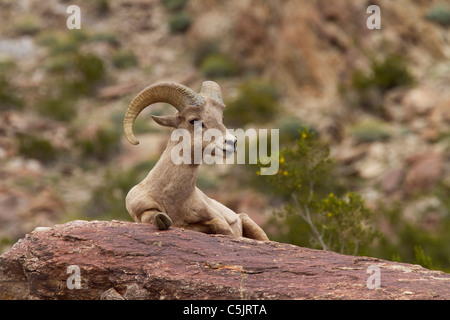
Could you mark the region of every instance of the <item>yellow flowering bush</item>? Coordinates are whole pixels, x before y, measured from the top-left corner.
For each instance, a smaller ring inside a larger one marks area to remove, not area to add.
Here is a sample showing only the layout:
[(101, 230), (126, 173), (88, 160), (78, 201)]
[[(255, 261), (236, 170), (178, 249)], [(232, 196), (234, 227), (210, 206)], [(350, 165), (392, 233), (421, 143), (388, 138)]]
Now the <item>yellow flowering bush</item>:
[[(351, 192), (343, 192), (336, 182), (336, 178), (333, 173), (333, 162), (329, 155), (329, 149), (328, 145), (320, 141), (315, 133), (307, 129), (300, 131), (299, 138), (293, 148), (288, 147), (281, 150), (279, 156), (279, 170), (277, 174), (269, 176), (261, 176), (257, 179), (265, 179), (272, 192), (278, 195), (283, 201), (283, 206), (277, 215), (284, 217), (285, 224), (279, 228), (285, 231), (283, 240), (304, 246), (308, 245), (326, 250), (330, 250), (350, 254), (357, 254), (361, 248), (369, 244), (377, 234), (370, 225), (371, 211), (367, 208), (361, 195)], [(308, 233), (308, 237), (304, 237), (304, 233)], [(306, 238), (309, 243), (304, 243)]]

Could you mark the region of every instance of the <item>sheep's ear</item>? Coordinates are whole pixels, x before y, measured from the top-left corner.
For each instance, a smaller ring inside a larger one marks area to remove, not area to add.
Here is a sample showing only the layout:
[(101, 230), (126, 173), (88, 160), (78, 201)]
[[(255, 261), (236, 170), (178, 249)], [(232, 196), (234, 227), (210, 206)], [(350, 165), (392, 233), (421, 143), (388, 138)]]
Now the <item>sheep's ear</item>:
[(160, 125), (164, 126), (169, 127), (177, 128), (178, 122), (176, 117), (174, 116), (159, 116), (151, 115), (152, 119), (157, 123)]

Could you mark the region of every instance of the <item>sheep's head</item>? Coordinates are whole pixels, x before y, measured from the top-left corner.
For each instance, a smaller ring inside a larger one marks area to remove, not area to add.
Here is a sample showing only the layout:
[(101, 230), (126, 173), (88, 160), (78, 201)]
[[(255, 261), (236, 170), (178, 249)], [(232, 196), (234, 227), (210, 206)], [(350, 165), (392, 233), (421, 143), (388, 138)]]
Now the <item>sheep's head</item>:
[(124, 128), (125, 134), (130, 143), (135, 144), (139, 143), (133, 134), (132, 127), (135, 120), (141, 111), (151, 104), (159, 102), (165, 102), (170, 104), (178, 110), (176, 114), (172, 116), (156, 116), (152, 115), (153, 120), (163, 126), (187, 130), (190, 134), (192, 147), (194, 144), (194, 138), (198, 136), (194, 132), (199, 133), (200, 129), (205, 136), (212, 133), (213, 137), (203, 137), (200, 143), (202, 147), (202, 151), (209, 145), (213, 144), (214, 150), (210, 153), (214, 155), (216, 150), (220, 150), (223, 155), (227, 156), (235, 151), (236, 143), (237, 138), (230, 134), (223, 123), (223, 113), (225, 106), (223, 102), (220, 88), (217, 83), (210, 81), (204, 81), (201, 90), (199, 94), (188, 88), (180, 84), (172, 82), (163, 82), (152, 85), (141, 91), (132, 101), (127, 110), (124, 121)]

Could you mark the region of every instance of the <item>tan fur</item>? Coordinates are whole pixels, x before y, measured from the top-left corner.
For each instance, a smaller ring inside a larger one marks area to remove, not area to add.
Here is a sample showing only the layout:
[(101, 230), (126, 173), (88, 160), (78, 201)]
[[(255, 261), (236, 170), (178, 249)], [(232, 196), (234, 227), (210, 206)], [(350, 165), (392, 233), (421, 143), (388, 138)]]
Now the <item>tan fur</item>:
[[(245, 213), (237, 214), (222, 204), (204, 194), (201, 190), (196, 187), (196, 182), (199, 164), (174, 164), (171, 158), (171, 150), (180, 142), (176, 141), (169, 141), (165, 150), (157, 163), (144, 180), (130, 190), (126, 198), (127, 209), (132, 217), (137, 222), (154, 223), (161, 229), (166, 229), (172, 222), (173, 226), (213, 234), (222, 234), (237, 237), (246, 237), (261, 240), (268, 240), (264, 231), (252, 220)], [(223, 111), (225, 106), (221, 102), (220, 91), (210, 95), (205, 93), (201, 94), (202, 104), (198, 106), (189, 106), (177, 112), (175, 116), (152, 117), (158, 124), (175, 128), (183, 128), (191, 132), (191, 158), (194, 154), (193, 148), (194, 126), (189, 122), (194, 119), (201, 120), (204, 126), (203, 130), (214, 128), (221, 131), (226, 140), (237, 139), (228, 133), (223, 123)], [(224, 149), (227, 145), (227, 141), (214, 141), (217, 148)], [(202, 149), (212, 142), (207, 141), (202, 143)], [(166, 220), (166, 215), (171, 218)]]

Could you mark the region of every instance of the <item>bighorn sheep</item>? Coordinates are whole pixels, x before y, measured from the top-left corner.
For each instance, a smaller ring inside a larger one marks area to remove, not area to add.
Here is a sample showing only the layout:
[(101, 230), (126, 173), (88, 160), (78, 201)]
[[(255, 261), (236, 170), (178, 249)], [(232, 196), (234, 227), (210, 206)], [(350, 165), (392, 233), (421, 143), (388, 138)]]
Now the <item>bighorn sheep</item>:
[[(129, 213), (136, 222), (149, 223), (155, 224), (161, 230), (166, 229), (172, 226), (213, 234), (222, 234), (237, 237), (246, 237), (259, 240), (268, 240), (267, 234), (245, 213), (237, 214), (222, 204), (206, 196), (201, 190), (196, 187), (196, 182), (199, 164), (195, 163), (188, 164), (184, 163), (176, 164), (171, 159), (172, 152), (177, 142), (171, 139), (159, 160), (144, 180), (132, 188), (126, 196), (126, 206)], [(201, 129), (214, 128), (221, 132), (223, 139), (219, 141), (214, 140), (215, 148), (226, 156), (235, 151), (237, 138), (230, 134), (223, 123), (223, 111), (225, 107), (222, 100), (221, 90), (217, 83), (210, 81), (205, 81), (202, 85), (200, 95), (184, 85), (172, 82), (162, 82), (149, 86), (143, 90), (133, 99), (126, 112), (124, 120), (124, 133), (131, 144), (139, 144), (133, 133), (132, 127), (135, 120), (141, 111), (151, 104), (159, 102), (165, 102), (170, 104), (178, 110), (174, 116), (152, 116), (153, 120), (160, 125), (180, 129), (188, 130), (193, 137), (194, 125), (201, 123)], [(193, 150), (195, 140), (191, 139), (190, 146)], [(201, 145), (202, 151), (206, 148), (204, 140)]]

